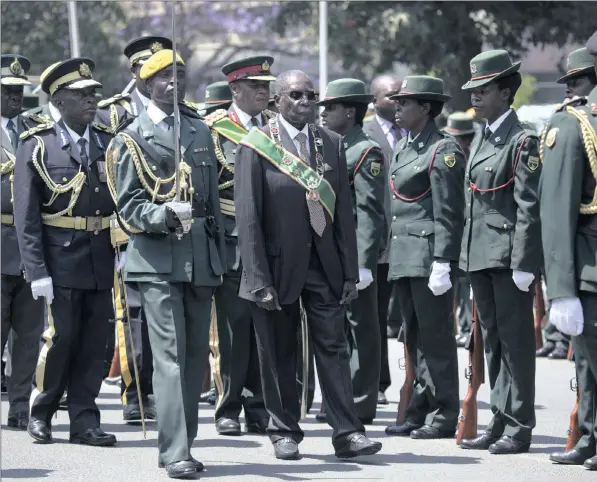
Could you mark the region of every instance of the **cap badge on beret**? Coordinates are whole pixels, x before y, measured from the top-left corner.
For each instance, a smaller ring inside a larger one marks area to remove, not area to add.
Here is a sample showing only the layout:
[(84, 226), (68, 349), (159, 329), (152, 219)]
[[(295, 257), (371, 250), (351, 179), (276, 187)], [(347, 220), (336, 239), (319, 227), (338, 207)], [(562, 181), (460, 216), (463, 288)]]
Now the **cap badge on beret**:
[(477, 68), (476, 64), (472, 63), (470, 65), (470, 69), (472, 74), (476, 74), (477, 72)]
[(207, 92), (206, 90), (205, 97), (207, 100), (210, 96), (210, 92), (208, 91)]
[(401, 88), (405, 88), (407, 85), (407, 79), (404, 79), (402, 84)]
[(84, 62), (80, 64), (79, 68), (79, 72), (81, 76), (86, 77), (90, 77), (91, 75), (91, 70), (89, 66), (85, 63)]
[(261, 66), (263, 71), (269, 71), (270, 67), (270, 65), (266, 59)]
[(9, 69), (12, 74), (16, 76), (21, 75), (23, 71), (21, 64), (18, 60), (19, 59), (16, 59), (10, 64)]
[(151, 52), (154, 53), (164, 49), (163, 43), (155, 41), (157, 42), (152, 43), (150, 47)]

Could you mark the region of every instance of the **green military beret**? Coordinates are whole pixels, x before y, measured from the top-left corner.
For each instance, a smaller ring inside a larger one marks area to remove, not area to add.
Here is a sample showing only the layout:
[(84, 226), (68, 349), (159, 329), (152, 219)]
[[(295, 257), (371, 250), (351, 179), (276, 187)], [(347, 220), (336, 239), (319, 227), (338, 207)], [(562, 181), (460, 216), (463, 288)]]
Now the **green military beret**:
[(474, 116), (465, 112), (454, 112), (448, 116), (447, 125), (443, 129), (445, 132), (455, 137), (473, 134), (475, 133), (474, 124)]
[(233, 82), (238, 80), (249, 79), (268, 81), (272, 81), (276, 79), (270, 72), (271, 66), (274, 62), (273, 58), (269, 56), (255, 56), (228, 63), (222, 67), (222, 71), (226, 76), (228, 83)]
[(506, 50), (491, 50), (480, 54), (471, 59), (470, 64), (471, 80), (462, 86), (462, 90), (470, 90), (482, 86), (491, 82), (515, 73), (519, 71), (522, 62), (512, 63), (510, 56)]
[(1, 72), (0, 76), (1, 78), (0, 83), (3, 85), (31, 85), (26, 76), (26, 75), (30, 68), (30, 61), (25, 57), (15, 54), (3, 54), (1, 57)]
[(567, 73), (556, 82), (562, 84), (572, 78), (584, 76), (595, 72), (593, 62), (593, 57), (591, 56), (586, 48), (581, 48), (570, 53), (567, 58)]
[(360, 80), (349, 78), (334, 80), (327, 85), (324, 98), (317, 103), (318, 105), (323, 106), (331, 104), (344, 102), (349, 103), (362, 103), (367, 104), (373, 100), (374, 96), (366, 92), (365, 84)]
[(430, 101), (435, 101), (445, 103), (451, 99), (450, 95), (445, 94), (443, 80), (430, 76), (420, 75), (406, 76), (399, 92), (391, 95), (387, 98), (391, 100), (397, 100), (403, 98), (411, 98)]

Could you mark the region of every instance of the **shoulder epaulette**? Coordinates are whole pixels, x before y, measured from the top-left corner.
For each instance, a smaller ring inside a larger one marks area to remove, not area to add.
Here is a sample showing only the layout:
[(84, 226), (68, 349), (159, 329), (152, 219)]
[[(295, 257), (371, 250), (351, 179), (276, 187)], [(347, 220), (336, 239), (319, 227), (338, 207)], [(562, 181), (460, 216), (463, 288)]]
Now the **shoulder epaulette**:
[(31, 113), (29, 114), (25, 113), (24, 112), (23, 117), (39, 124), (45, 124), (53, 121), (52, 120), (49, 116), (47, 116), (41, 114)]
[(575, 96), (575, 97), (568, 99), (566, 99), (563, 103), (558, 105), (556, 108), (556, 112), (560, 112), (564, 110), (565, 110), (566, 107), (575, 107), (579, 106), (586, 105), (588, 101), (587, 97), (583, 96)]
[(110, 105), (120, 101), (123, 100), (128, 100), (129, 96), (129, 94), (122, 94), (122, 93), (114, 96), (110, 98), (102, 100), (98, 102), (98, 108), (103, 108)]
[(199, 111), (200, 109), (198, 104), (184, 99), (182, 102), (182, 104), (191, 109), (195, 111)]
[(216, 122), (220, 120), (228, 115), (228, 112), (224, 109), (218, 109), (207, 116), (203, 119), (206, 124), (210, 127)]
[(111, 134), (113, 134), (114, 133), (111, 128), (103, 124), (94, 122), (93, 124), (92, 122), (92, 127), (97, 130)]
[(21, 140), (25, 140), (35, 134), (53, 128), (54, 124), (54, 122), (49, 121), (51, 122), (43, 123), (26, 131), (22, 132), (19, 136)]

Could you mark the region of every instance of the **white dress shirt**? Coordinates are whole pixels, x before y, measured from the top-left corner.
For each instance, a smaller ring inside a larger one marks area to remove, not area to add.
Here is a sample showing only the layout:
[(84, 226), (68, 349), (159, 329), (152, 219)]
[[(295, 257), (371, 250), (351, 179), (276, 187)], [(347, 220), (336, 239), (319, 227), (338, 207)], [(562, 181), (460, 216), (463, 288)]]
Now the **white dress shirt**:
[(149, 97), (147, 97), (138, 90), (138, 88), (135, 89), (136, 93), (143, 104), (144, 107), (147, 108), (151, 100)]
[(160, 109), (152, 102), (150, 101), (147, 107), (147, 113), (150, 118), (155, 125), (166, 131), (170, 128), (168, 124), (163, 121), (167, 117), (173, 117), (173, 115), (169, 115), (165, 113)]
[(394, 149), (397, 141), (396, 134), (396, 128), (392, 123), (376, 114), (376, 119), (380, 126), (390, 146)]
[(486, 129), (488, 126), (491, 131), (493, 135), (494, 132), (495, 133), (504, 121), (512, 111), (511, 107), (510, 109), (503, 114), (490, 125), (489, 124), (487, 120), (486, 123)]
[(83, 138), (87, 141), (85, 147), (86, 153), (89, 160), (89, 149), (90, 133), (88, 125), (82, 137), (77, 134), (77, 133), (70, 129), (70, 127), (65, 123), (63, 123), (66, 128), (69, 135), (71, 139), (76, 146), (76, 147), (80, 152), (80, 146), (78, 143), (81, 138)]
[(282, 116), (278, 114), (277, 118), (289, 135), (293, 142), (300, 155), (300, 144), (296, 137), (300, 132), (304, 133), (307, 137), (307, 144), (306, 142), (307, 153), (310, 157), (310, 149), (309, 134), (308, 123), (300, 131), (293, 126), (285, 120)]
[[(251, 122), (252, 116), (251, 116), (242, 110), (234, 103), (233, 104), (234, 110), (238, 116), (240, 123), (246, 128), (244, 129), (250, 130), (253, 125)], [(259, 113), (258, 115), (254, 116), (257, 120), (258, 125), (261, 129), (262, 125), (262, 117)]]

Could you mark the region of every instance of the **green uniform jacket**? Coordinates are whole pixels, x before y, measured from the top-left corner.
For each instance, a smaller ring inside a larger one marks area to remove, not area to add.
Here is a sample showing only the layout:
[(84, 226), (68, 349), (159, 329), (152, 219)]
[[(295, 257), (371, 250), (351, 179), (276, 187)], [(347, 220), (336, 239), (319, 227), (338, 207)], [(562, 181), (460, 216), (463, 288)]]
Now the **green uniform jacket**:
[[(204, 201), (208, 215), (214, 216), (218, 231), (213, 237), (207, 236), (206, 217), (195, 217), (191, 230), (179, 240), (166, 226), (166, 208), (160, 201), (153, 202), (151, 196), (141, 183), (131, 154), (120, 132), (110, 146), (110, 152), (115, 148), (118, 158), (116, 179), (118, 211), (123, 220), (134, 229), (144, 231), (138, 234), (132, 234), (127, 250), (127, 260), (125, 268), (125, 280), (140, 282), (154, 281), (191, 282), (197, 286), (219, 286), (226, 265), (223, 224), (220, 208), (217, 180), (217, 163), (209, 129), (195, 114), (181, 106), (181, 142), (182, 158), (192, 169), (193, 205)], [(133, 131), (145, 139), (161, 158), (155, 159), (144, 153), (153, 175), (163, 179), (174, 174), (174, 140), (171, 134), (154, 125), (144, 110), (124, 132)], [(160, 194), (164, 194), (171, 189), (172, 183), (161, 186)], [(150, 187), (154, 189), (154, 183), (150, 181)]]
[(346, 156), (351, 192), (353, 211), (357, 228), (357, 243), (359, 267), (374, 271), (380, 254), (385, 248), (388, 228), (385, 216), (384, 203), (384, 196), (385, 192), (384, 157), (381, 148), (363, 132), (362, 127), (357, 125), (350, 130), (343, 138)]
[(424, 129), (408, 147), (406, 137), (398, 143), (390, 169), (390, 177), (392, 189), (391, 204), (392, 220), (390, 238), (391, 243), (388, 280), (394, 280), (405, 277), (426, 277), (430, 275), (431, 264), (435, 260), (458, 262), (463, 225), (464, 199), (462, 188), (465, 164), (465, 156), (455, 139), (437, 129), (434, 121), (430, 120)]
[[(592, 212), (597, 213), (597, 203), (592, 203), (596, 190), (597, 160), (591, 165), (584, 145), (580, 121), (563, 107), (551, 119), (542, 138), (542, 153), (543, 169), (539, 188), (541, 203), (542, 237), (545, 260), (545, 270), (548, 299), (578, 296), (578, 290), (597, 292), (597, 215), (580, 213), (581, 203), (585, 205), (594, 204)], [(571, 103), (569, 109), (574, 109), (584, 114), (592, 125), (593, 135), (597, 129), (597, 89), (593, 89), (588, 98), (588, 106), (585, 98)]]
[(538, 138), (534, 131), (519, 121), (513, 110), (488, 140), (484, 141), (482, 136), (477, 136), (473, 142), (466, 171), (465, 186), (465, 224), (460, 261), (460, 269), (470, 272), (493, 268), (512, 269), (536, 274), (542, 262), (541, 235), (537, 189), (541, 170), (538, 148)]

